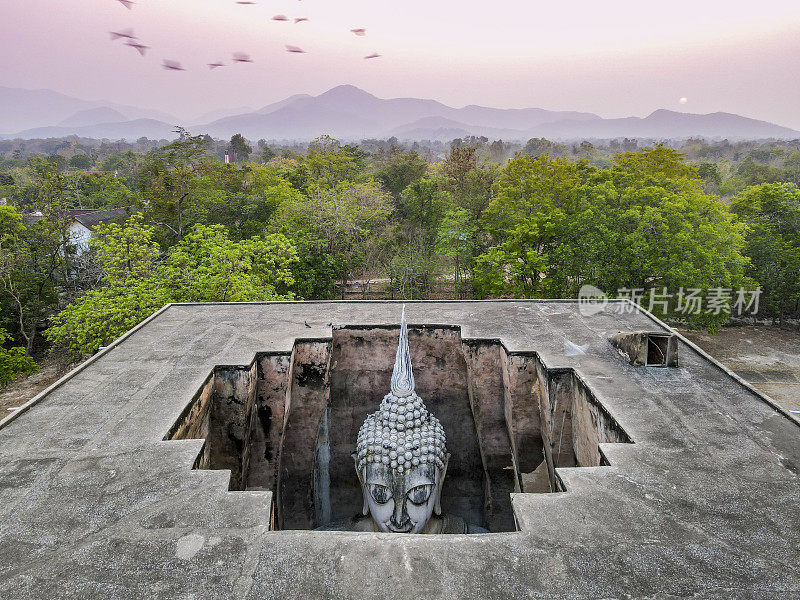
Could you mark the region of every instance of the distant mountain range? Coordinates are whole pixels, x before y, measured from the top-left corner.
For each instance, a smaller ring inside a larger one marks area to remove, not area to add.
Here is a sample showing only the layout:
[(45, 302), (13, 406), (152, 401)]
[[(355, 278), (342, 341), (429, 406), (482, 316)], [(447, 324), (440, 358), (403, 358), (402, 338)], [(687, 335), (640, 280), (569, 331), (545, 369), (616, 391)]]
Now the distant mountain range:
[[(59, 125), (74, 118), (78, 119), (93, 109), (105, 109), (105, 117), (102, 112), (97, 112), (97, 118), (106, 118), (110, 115), (109, 110), (119, 113), (112, 121), (121, 116), (123, 120), (152, 119), (170, 123), (178, 120), (164, 111), (150, 110), (103, 101), (91, 101), (78, 99), (49, 90), (27, 90), (0, 86), (0, 132), (8, 134), (20, 132), (28, 129)], [(86, 123), (67, 125), (74, 128), (83, 126), (100, 124), (107, 121), (94, 121)]]
[(644, 118), (635, 117), (606, 119), (591, 113), (537, 109), (501, 109), (472, 105), (461, 108), (454, 108), (433, 100), (410, 98), (381, 99), (354, 86), (342, 85), (317, 96), (298, 94), (256, 110), (249, 108), (218, 110), (192, 120), (182, 120), (162, 112), (98, 101), (80, 100), (47, 90), (24, 90), (0, 87), (0, 132), (7, 132), (5, 138), (40, 138), (76, 135), (83, 137), (134, 140), (143, 136), (152, 139), (172, 139), (175, 125), (182, 125), (194, 132), (225, 139), (239, 132), (251, 140), (309, 140), (325, 134), (345, 140), (396, 137), (403, 140), (448, 140), (471, 135), (510, 141), (544, 137), (554, 140), (633, 138), (665, 139), (694, 137), (740, 139), (798, 139), (800, 132), (768, 122), (720, 112), (704, 115), (658, 110)]

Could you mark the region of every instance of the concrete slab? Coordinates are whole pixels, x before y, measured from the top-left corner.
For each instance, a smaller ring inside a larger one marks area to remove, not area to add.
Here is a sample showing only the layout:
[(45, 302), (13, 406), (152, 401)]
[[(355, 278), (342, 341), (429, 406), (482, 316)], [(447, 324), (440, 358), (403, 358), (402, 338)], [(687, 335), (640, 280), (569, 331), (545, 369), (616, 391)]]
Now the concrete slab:
[[(597, 315), (583, 317), (572, 302), (493, 301), (489, 302), (406, 302), (409, 322), (460, 325), (463, 338), (499, 338), (508, 350), (537, 352), (547, 368), (572, 368), (635, 443), (600, 445), (610, 466), (557, 470), (567, 492), (511, 496), (519, 532), (461, 536), (412, 536), (338, 532), (268, 531), (271, 492), (228, 492), (228, 471), (192, 471), (203, 440), (163, 441), (164, 437), (216, 365), (249, 364), (258, 351), (291, 351), (296, 337), (331, 337), (328, 325), (396, 324), (400, 302), (333, 302), (171, 306), (0, 428), (0, 597), (5, 598), (465, 598), (800, 598), (800, 524), (797, 519), (800, 497), (798, 423), (680, 338), (678, 369), (634, 367), (621, 357), (607, 339), (619, 331), (660, 329), (661, 325), (638, 310), (617, 315), (613, 304)], [(579, 356), (565, 356), (565, 339), (589, 350)]]

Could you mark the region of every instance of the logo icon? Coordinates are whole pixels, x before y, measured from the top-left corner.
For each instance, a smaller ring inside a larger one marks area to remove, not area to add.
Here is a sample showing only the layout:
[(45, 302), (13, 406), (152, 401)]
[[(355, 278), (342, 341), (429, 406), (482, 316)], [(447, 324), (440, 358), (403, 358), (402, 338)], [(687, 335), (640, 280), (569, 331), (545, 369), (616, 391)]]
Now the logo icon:
[(581, 315), (587, 317), (595, 315), (601, 312), (607, 307), (609, 300), (607, 295), (597, 287), (588, 284), (582, 286), (579, 291), (578, 302), (578, 310)]

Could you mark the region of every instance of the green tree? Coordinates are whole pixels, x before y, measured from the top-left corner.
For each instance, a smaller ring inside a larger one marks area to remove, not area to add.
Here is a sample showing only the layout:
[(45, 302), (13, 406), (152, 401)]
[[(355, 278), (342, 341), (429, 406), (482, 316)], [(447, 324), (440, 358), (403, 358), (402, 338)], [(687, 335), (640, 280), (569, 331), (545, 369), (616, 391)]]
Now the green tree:
[(265, 163), (269, 162), (278, 155), (276, 153), (270, 146), (265, 145), (261, 151), (261, 161)]
[(103, 287), (89, 292), (65, 308), (51, 319), (52, 325), (45, 334), (51, 343), (78, 354), (92, 353), (111, 342), (169, 302), (247, 301), (292, 299), (293, 269), (298, 257), (294, 247), (284, 236), (274, 235), (235, 242), (230, 240), (224, 227), (197, 225), (191, 228), (180, 242), (162, 259), (154, 241), (155, 231), (138, 217), (133, 217), (125, 226), (110, 225), (92, 242), (106, 274)]
[(6, 348), (3, 346), (12, 340), (12, 336), (5, 330), (0, 327), (0, 387), (13, 381), (18, 374), (23, 373), (32, 373), (38, 371), (38, 365), (33, 359), (26, 355), (25, 347), (16, 347)]
[(731, 208), (748, 225), (746, 253), (750, 257), (747, 273), (763, 287), (762, 301), (765, 312), (782, 323), (786, 315), (797, 314), (800, 301), (800, 189), (792, 183), (772, 183), (750, 187), (732, 200)]
[(722, 177), (718, 163), (706, 162), (701, 162), (698, 166), (698, 175), (704, 180), (707, 191), (717, 191), (722, 182)]
[(397, 199), (406, 188), (413, 182), (422, 178), (426, 173), (428, 166), (426, 162), (420, 158), (417, 152), (393, 152), (387, 157), (382, 159), (375, 174), (376, 179)]
[(138, 184), (146, 214), (151, 222), (168, 230), (172, 235), (172, 241), (177, 243), (183, 236), (186, 229), (186, 211), (190, 209), (195, 201), (201, 175), (207, 170), (210, 159), (207, 153), (207, 145), (202, 135), (185, 138), (151, 151), (145, 156), (138, 175)]
[(472, 145), (452, 146), (450, 153), (440, 167), (439, 172), (441, 189), (450, 192), (455, 200), (456, 204), (470, 211), (476, 221), (488, 204), (497, 167), (493, 165), (480, 165), (476, 146)]
[(322, 136), (310, 144), (307, 154), (299, 160), (297, 164), (298, 168), (305, 172), (302, 176), (298, 174), (298, 180), (303, 188), (311, 186), (335, 188), (339, 184), (346, 182), (362, 182), (367, 179), (366, 168), (366, 154), (358, 148), (351, 146), (341, 146), (338, 141), (328, 136)]
[(271, 227), (283, 233), (301, 247), (313, 250), (316, 257), (325, 256), (319, 265), (306, 264), (306, 273), (320, 278), (333, 276), (326, 282), (321, 281), (316, 284), (330, 290), (336, 279), (343, 287), (351, 276), (359, 276), (365, 269), (370, 270), (367, 240), (383, 231), (390, 213), (389, 198), (379, 184), (372, 179), (362, 183), (343, 182), (331, 189), (326, 185), (312, 187), (307, 198), (297, 198), (282, 204)]
[(472, 284), (474, 268), (474, 257), (478, 242), (477, 237), (479, 230), (478, 225), (471, 217), (470, 213), (465, 209), (456, 207), (447, 212), (439, 225), (436, 248), (439, 254), (451, 261), (453, 269), (454, 284), (456, 293), (458, 298), (472, 297), (473, 293)]
[(567, 154), (567, 148), (563, 144), (559, 144), (543, 138), (531, 138), (525, 145), (523, 149), (523, 153), (529, 156), (538, 158), (543, 155), (548, 155), (554, 158), (563, 157)]
[(187, 302), (231, 302), (286, 299), (293, 299), (291, 289), (294, 283), (292, 268), (297, 260), (296, 249), (285, 236), (272, 234), (264, 238), (258, 236), (237, 242), (231, 240), (223, 226), (217, 225), (208, 226), (196, 225), (169, 254), (163, 268), (163, 277), (171, 291), (172, 301)]
[(207, 165), (195, 181), (191, 202), (184, 215), (187, 226), (195, 224), (223, 224), (233, 238), (241, 239), (260, 234), (267, 225), (275, 211), (282, 203), (298, 196), (299, 192), (293, 189), (290, 181), (282, 176), (280, 170), (271, 165), (248, 164), (244, 165), (224, 165), (216, 163)]
[(21, 215), (12, 207), (0, 206), (0, 303), (9, 306), (17, 333), (25, 342), (27, 356), (32, 354), (39, 329), (59, 303), (59, 290), (63, 290), (71, 284), (72, 269), (69, 262), (75, 257), (68, 231), (68, 215), (64, 207), (64, 176), (56, 171), (45, 171), (38, 182), (39, 207), (41, 215), (28, 228), (22, 225)]
[(106, 282), (131, 282), (148, 278), (158, 268), (160, 256), (160, 247), (154, 240), (154, 229), (146, 224), (141, 214), (134, 214), (124, 224), (112, 223), (96, 228), (90, 243), (104, 271)]
[[(677, 293), (682, 288), (734, 288), (744, 281), (744, 228), (717, 198), (705, 194), (695, 168), (685, 164), (681, 155), (662, 146), (649, 150), (616, 156), (613, 168), (599, 170), (580, 162), (570, 163), (562, 160), (518, 158), (509, 162), (498, 180), (495, 197), (483, 217), (493, 242), (488, 250), (477, 258), (476, 282), (482, 294), (534, 297), (575, 297), (582, 284), (592, 284), (615, 296), (620, 289), (667, 290)], [(693, 324), (715, 327), (728, 315), (703, 313), (690, 316)]]
[(238, 163), (247, 161), (250, 155), (253, 151), (252, 147), (247, 142), (245, 138), (240, 134), (235, 134), (231, 139), (228, 148), (233, 162)]
[(79, 208), (91, 208), (95, 209), (114, 208), (133, 206), (141, 203), (139, 196), (126, 185), (122, 179), (105, 173), (95, 173), (89, 174), (77, 173), (70, 176), (69, 187), (70, 204)]
[(91, 168), (92, 164), (92, 160), (91, 157), (84, 153), (75, 154), (70, 160), (68, 164), (70, 168), (84, 170)]
[(436, 257), (430, 252), (430, 248), (420, 236), (396, 236), (391, 253), (386, 256), (388, 260), (385, 268), (390, 280), (391, 289), (393, 298), (411, 299), (424, 299), (428, 298), (432, 289), (437, 267)]

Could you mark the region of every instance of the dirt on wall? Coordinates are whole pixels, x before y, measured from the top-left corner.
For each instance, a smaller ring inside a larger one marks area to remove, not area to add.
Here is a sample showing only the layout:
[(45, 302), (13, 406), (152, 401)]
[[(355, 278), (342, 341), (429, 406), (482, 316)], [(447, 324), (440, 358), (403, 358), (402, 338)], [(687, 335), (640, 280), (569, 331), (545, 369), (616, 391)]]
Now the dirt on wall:
[[(297, 340), (292, 353), (260, 353), (249, 366), (218, 366), (168, 433), (167, 439), (205, 438), (205, 443), (194, 467), (231, 470), (231, 490), (271, 490), (274, 494), (274, 527), (282, 529), (310, 529), (357, 515), (363, 502), (351, 455), (360, 426), (389, 390), (400, 328), (379, 326), (347, 326), (334, 329), (331, 339)], [(417, 392), (445, 429), (450, 460), (442, 498), (442, 510), (495, 532), (515, 530), (510, 493), (561, 491), (557, 467), (601, 465), (598, 443), (631, 441), (572, 369), (547, 370), (535, 353), (509, 353), (498, 340), (462, 340), (458, 326), (409, 326), (409, 338)]]

